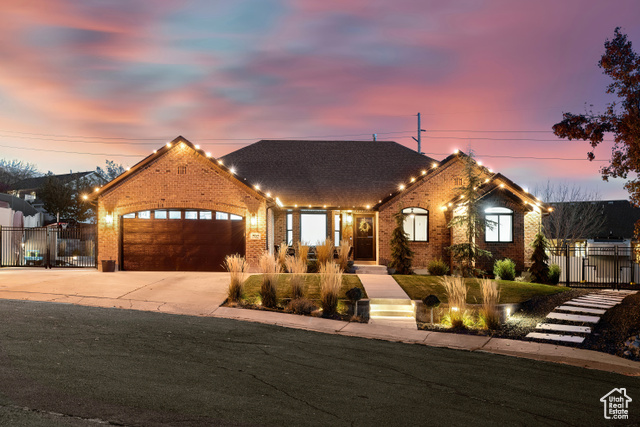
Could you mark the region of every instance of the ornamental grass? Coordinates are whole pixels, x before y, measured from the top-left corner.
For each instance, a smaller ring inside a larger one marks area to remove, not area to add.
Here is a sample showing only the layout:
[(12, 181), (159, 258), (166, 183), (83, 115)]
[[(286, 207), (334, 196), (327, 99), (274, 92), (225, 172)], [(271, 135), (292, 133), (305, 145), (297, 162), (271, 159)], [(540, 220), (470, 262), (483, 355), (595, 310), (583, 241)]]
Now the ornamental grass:
[(320, 274), (321, 300), (323, 312), (324, 316), (329, 316), (335, 314), (337, 310), (338, 300), (338, 296), (342, 283), (342, 272), (337, 264), (330, 262), (326, 262), (320, 266), (319, 272)]
[(348, 266), (349, 256), (350, 245), (348, 240), (344, 239), (340, 241), (339, 251), (338, 264), (343, 272), (347, 270)]
[(287, 269), (291, 274), (290, 283), (292, 296), (290, 297), (293, 299), (303, 298), (305, 290), (305, 280), (304, 275), (307, 270), (307, 262), (298, 257), (287, 256), (285, 261)]
[(237, 254), (225, 256), (224, 266), (230, 274), (230, 281), (228, 291), (228, 298), (230, 302), (238, 302), (242, 299), (244, 292), (244, 284), (248, 276), (249, 264), (244, 257)]
[(457, 328), (465, 327), (466, 305), (467, 292), (468, 290), (464, 278), (460, 277), (442, 276), (440, 279), (440, 283), (444, 288), (447, 295), (449, 310), (449, 318), (452, 327)]
[(281, 269), (274, 256), (274, 255), (264, 252), (259, 261), (259, 267), (262, 274), (262, 283), (260, 291), (260, 294), (263, 306), (271, 308), (275, 308), (277, 305), (277, 283)]
[(277, 251), (276, 257), (278, 265), (281, 271), (286, 271), (287, 267), (286, 264), (286, 260), (289, 247), (287, 243), (286, 242), (282, 242), (279, 247)]
[(481, 325), (484, 329), (490, 329), (492, 330), (497, 329), (500, 325), (500, 317), (498, 309), (498, 304), (500, 296), (500, 291), (496, 282), (489, 279), (483, 279), (479, 281), (483, 299), (482, 307), (480, 310), (479, 316)]
[(296, 255), (306, 264), (308, 260), (309, 246), (299, 241), (296, 244)]
[(323, 265), (333, 260), (334, 246), (333, 242), (330, 238), (326, 238), (322, 243), (316, 245), (316, 254), (318, 265)]

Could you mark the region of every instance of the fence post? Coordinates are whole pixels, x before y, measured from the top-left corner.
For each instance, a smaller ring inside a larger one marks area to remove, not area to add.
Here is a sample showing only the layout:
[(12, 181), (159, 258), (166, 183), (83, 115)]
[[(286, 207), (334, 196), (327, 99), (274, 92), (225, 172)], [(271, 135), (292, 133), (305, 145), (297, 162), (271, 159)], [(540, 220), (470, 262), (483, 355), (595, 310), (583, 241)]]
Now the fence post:
[(566, 283), (566, 287), (570, 287), (570, 261), (569, 244), (565, 243), (566, 264), (566, 271), (565, 275)]

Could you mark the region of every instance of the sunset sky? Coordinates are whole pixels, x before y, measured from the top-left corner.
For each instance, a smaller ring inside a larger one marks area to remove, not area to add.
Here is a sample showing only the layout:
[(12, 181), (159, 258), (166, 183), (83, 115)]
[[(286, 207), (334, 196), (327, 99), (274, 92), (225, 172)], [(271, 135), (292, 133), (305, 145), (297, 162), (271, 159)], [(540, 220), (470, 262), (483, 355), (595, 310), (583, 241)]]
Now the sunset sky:
[[(557, 140), (550, 127), (562, 118), (562, 111), (582, 112), (591, 104), (599, 112), (614, 98), (604, 92), (608, 81), (597, 66), (606, 38), (612, 39), (618, 25), (640, 51), (640, 0), (433, 1), (375, 0), (98, 1), (23, 0), (3, 3), (0, 26), (0, 158), (34, 162), (42, 172), (63, 173), (93, 169), (109, 158), (128, 167), (180, 134), (218, 157), (260, 139), (279, 138), (322, 139), (371, 139), (372, 133), (415, 149), (416, 112), (423, 113), (423, 152), (439, 160), (455, 150), (472, 148), (483, 163), (530, 189), (549, 180), (575, 183), (598, 190), (603, 199), (627, 198), (621, 180), (603, 183), (597, 170), (609, 157), (611, 144), (596, 149), (596, 162), (586, 161), (587, 142)], [(512, 157), (557, 158), (544, 160)]]

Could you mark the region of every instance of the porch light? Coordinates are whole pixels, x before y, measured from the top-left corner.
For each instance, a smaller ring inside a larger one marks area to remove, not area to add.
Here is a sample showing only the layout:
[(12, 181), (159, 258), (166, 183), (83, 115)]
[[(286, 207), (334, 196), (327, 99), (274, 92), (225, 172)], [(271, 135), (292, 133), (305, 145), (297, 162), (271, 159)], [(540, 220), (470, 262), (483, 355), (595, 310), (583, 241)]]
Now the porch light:
[(198, 145), (196, 145), (194, 146), (196, 150), (199, 150), (200, 148), (200, 146)]
[(440, 209), (444, 211), (447, 210), (447, 206), (442, 206)]
[(109, 225), (111, 225), (113, 222), (113, 216), (112, 214), (109, 214), (105, 215), (105, 223)]
[(348, 215), (347, 214), (346, 219), (347, 224), (350, 224), (348, 225), (352, 224), (352, 215)]
[(251, 216), (250, 222), (252, 227), (255, 227), (257, 224), (257, 217), (255, 213), (254, 212)]

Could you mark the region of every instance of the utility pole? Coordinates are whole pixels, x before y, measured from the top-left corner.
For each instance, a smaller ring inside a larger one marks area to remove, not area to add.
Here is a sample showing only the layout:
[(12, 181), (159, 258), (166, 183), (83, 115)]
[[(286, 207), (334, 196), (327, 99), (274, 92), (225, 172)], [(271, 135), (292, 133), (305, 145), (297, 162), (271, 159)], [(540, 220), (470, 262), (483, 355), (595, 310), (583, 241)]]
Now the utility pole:
[(421, 150), (421, 133), (426, 131), (423, 129), (421, 129), (421, 115), (418, 111), (417, 116), (417, 140), (415, 137), (411, 137), (417, 142), (417, 150), (419, 154), (423, 154)]

